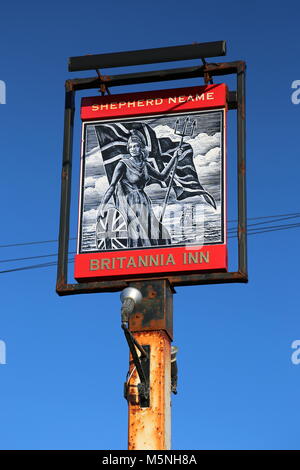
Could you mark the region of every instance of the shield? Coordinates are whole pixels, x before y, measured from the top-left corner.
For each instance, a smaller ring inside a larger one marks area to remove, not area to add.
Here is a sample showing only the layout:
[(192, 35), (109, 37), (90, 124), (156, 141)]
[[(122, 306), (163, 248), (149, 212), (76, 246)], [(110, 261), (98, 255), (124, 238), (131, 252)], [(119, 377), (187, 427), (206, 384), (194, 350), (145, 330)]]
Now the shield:
[(128, 247), (128, 236), (126, 223), (124, 218), (120, 211), (115, 208), (109, 208), (104, 214), (104, 216), (99, 218), (96, 225), (96, 245), (99, 250), (117, 250), (124, 249)]

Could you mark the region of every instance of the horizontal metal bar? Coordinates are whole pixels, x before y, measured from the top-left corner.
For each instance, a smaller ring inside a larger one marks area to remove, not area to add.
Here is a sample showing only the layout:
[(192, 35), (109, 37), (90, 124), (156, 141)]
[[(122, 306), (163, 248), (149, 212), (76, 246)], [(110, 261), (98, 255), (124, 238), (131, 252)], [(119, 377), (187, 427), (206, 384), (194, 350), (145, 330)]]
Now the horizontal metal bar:
[(91, 293), (103, 291), (106, 292), (114, 292), (122, 290), (128, 286), (128, 282), (120, 280), (116, 281), (111, 281), (91, 282), (76, 284), (63, 283), (58, 281), (56, 286), (56, 290), (57, 294), (61, 296), (77, 294), (78, 293)]
[(135, 282), (148, 281), (152, 278), (156, 280), (168, 280), (171, 286), (172, 287), (177, 286), (205, 284), (234, 283), (248, 283), (248, 278), (246, 273), (238, 272), (228, 272), (226, 273), (210, 273), (170, 276), (162, 276), (160, 277), (156, 275), (150, 276), (146, 278), (130, 279), (114, 281), (105, 281), (76, 284), (61, 284), (57, 286), (57, 293), (61, 296), (85, 293), (108, 292), (114, 292), (122, 290), (129, 285), (129, 283)]
[(222, 63), (206, 64), (206, 66), (198, 66), (172, 69), (168, 69), (126, 74), (107, 76), (109, 75), (102, 75), (102, 79), (100, 82), (99, 77), (92, 77), (75, 79), (69, 80), (74, 90), (79, 90), (99, 88), (100, 84), (104, 83), (108, 88), (116, 86), (123, 86), (146, 83), (186, 79), (191, 78), (204, 77), (204, 75), (207, 71), (211, 76), (219, 76), (232, 74), (236, 74), (239, 68), (243, 62), (231, 62), (227, 63)]
[(69, 58), (69, 64), (68, 69), (70, 72), (86, 70), (91, 70), (118, 67), (130, 66), (146, 64), (203, 58), (217, 57), (226, 55), (226, 41), (221, 41), (202, 43), (197, 43), (189, 45), (175, 46), (140, 50), (110, 53), (72, 57)]
[(181, 276), (176, 277), (176, 276), (168, 278), (171, 285), (176, 286), (207, 284), (232, 283), (248, 283), (248, 278), (247, 274), (239, 271), (237, 272), (217, 273), (193, 274)]

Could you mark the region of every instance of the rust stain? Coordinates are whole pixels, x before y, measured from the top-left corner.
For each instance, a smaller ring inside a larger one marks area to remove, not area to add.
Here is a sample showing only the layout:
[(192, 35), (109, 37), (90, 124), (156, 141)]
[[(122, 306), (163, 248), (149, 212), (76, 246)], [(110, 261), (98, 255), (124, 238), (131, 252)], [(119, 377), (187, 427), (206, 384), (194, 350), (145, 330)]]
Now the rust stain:
[(66, 179), (68, 175), (68, 172), (65, 167), (62, 169), (62, 176), (61, 174), (62, 178), (62, 179)]
[[(170, 386), (167, 385), (170, 380), (170, 340), (167, 334), (163, 331), (147, 331), (134, 334), (141, 345), (149, 345), (151, 350), (150, 367), (150, 408), (141, 408), (137, 403), (129, 402), (128, 450), (164, 450), (170, 448)], [(137, 373), (133, 371), (130, 382), (130, 390), (134, 389), (136, 392), (139, 381)]]
[(239, 170), (244, 176), (246, 169), (245, 160), (244, 162), (243, 160), (239, 166)]
[(74, 87), (73, 86), (73, 81), (69, 79), (67, 81), (66, 79), (65, 86), (66, 91), (73, 91)]

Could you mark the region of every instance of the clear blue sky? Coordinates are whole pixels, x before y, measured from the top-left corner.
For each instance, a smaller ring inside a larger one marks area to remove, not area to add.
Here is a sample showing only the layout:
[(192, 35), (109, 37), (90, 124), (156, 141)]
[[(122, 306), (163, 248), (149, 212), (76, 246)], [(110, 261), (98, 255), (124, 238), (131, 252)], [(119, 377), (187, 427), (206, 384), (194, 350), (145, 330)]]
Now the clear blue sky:
[[(58, 234), (64, 95), (64, 82), (67, 77), (90, 76), (90, 72), (69, 74), (67, 70), (68, 56), (177, 45), (226, 39), (228, 48), (227, 60), (244, 59), (248, 64), (247, 79), (248, 217), (254, 217), (299, 212), (299, 148), (300, 106), (291, 103), (291, 83), (300, 78), (299, 55), (299, 2), (293, 1), (215, 1), (210, 3), (191, 0), (180, 3), (168, 0), (145, 3), (116, 1), (111, 3), (67, 1), (42, 4), (31, 0), (27, 2), (5, 2), (1, 8), (1, 59), (0, 80), (6, 81), (7, 103), (0, 106), (1, 166), (1, 244), (57, 239)], [(249, 284), (177, 288), (174, 309), (174, 342), (179, 348), (179, 391), (172, 404), (172, 449), (299, 449), (299, 404), (300, 366), (292, 363), (292, 342), (300, 338), (299, 299), (299, 228), (249, 236)], [(119, 294), (95, 294), (59, 298), (55, 292), (56, 267), (51, 267), (0, 274), (1, 287), (0, 339), (6, 343), (7, 363), (0, 366), (0, 449), (127, 449), (127, 405), (122, 395), (128, 363), (128, 349), (120, 329)], [(53, 244), (1, 248), (0, 260), (57, 253), (57, 245)], [(40, 260), (0, 264), (0, 270), (56, 259), (54, 257)], [(231, 136), (228, 147), (228, 159), (232, 174), (235, 170), (235, 145)], [(229, 218), (235, 219), (235, 190), (229, 187)], [(202, 79), (164, 85), (169, 87), (202, 84)], [(78, 126), (74, 143), (74, 156), (79, 157), (80, 139)], [(75, 194), (71, 236), (76, 236), (76, 196)], [(163, 87), (159, 84), (130, 88), (135, 91)], [(128, 88), (118, 88), (117, 92), (127, 92)], [(236, 258), (232, 252), (231, 266)]]

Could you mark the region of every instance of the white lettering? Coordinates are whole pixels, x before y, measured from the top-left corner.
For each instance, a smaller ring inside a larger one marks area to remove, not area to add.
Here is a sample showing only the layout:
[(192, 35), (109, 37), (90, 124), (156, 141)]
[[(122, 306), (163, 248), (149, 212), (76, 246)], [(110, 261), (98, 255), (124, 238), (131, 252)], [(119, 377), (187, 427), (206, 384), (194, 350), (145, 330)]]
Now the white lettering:
[(5, 363), (6, 365), (6, 343), (2, 340), (0, 340), (0, 364), (4, 365)]
[(126, 465), (130, 467), (131, 468), (135, 465), (137, 457), (132, 457), (130, 456), (126, 457), (122, 456), (118, 457), (119, 456), (114, 456), (111, 454), (109, 454), (109, 457), (105, 456), (102, 460), (102, 464), (107, 465)]
[(300, 363), (300, 340), (294, 340), (291, 346), (293, 350), (294, 348), (295, 350), (291, 356), (291, 360), (294, 365), (299, 365)]
[(194, 101), (194, 99), (192, 95), (189, 95), (187, 99), (187, 101)]
[(291, 88), (296, 89), (292, 94), (291, 96), (291, 100), (293, 104), (299, 104), (300, 102), (300, 80), (294, 80), (292, 83)]
[(152, 456), (148, 454), (147, 453), (146, 464), (155, 465), (161, 465), (170, 464), (174, 465), (179, 464), (184, 465), (197, 464), (197, 461), (194, 455), (189, 456), (185, 454), (176, 454), (170, 453), (172, 454), (157, 454)]
[(6, 85), (4, 81), (0, 80), (0, 104), (6, 104)]

